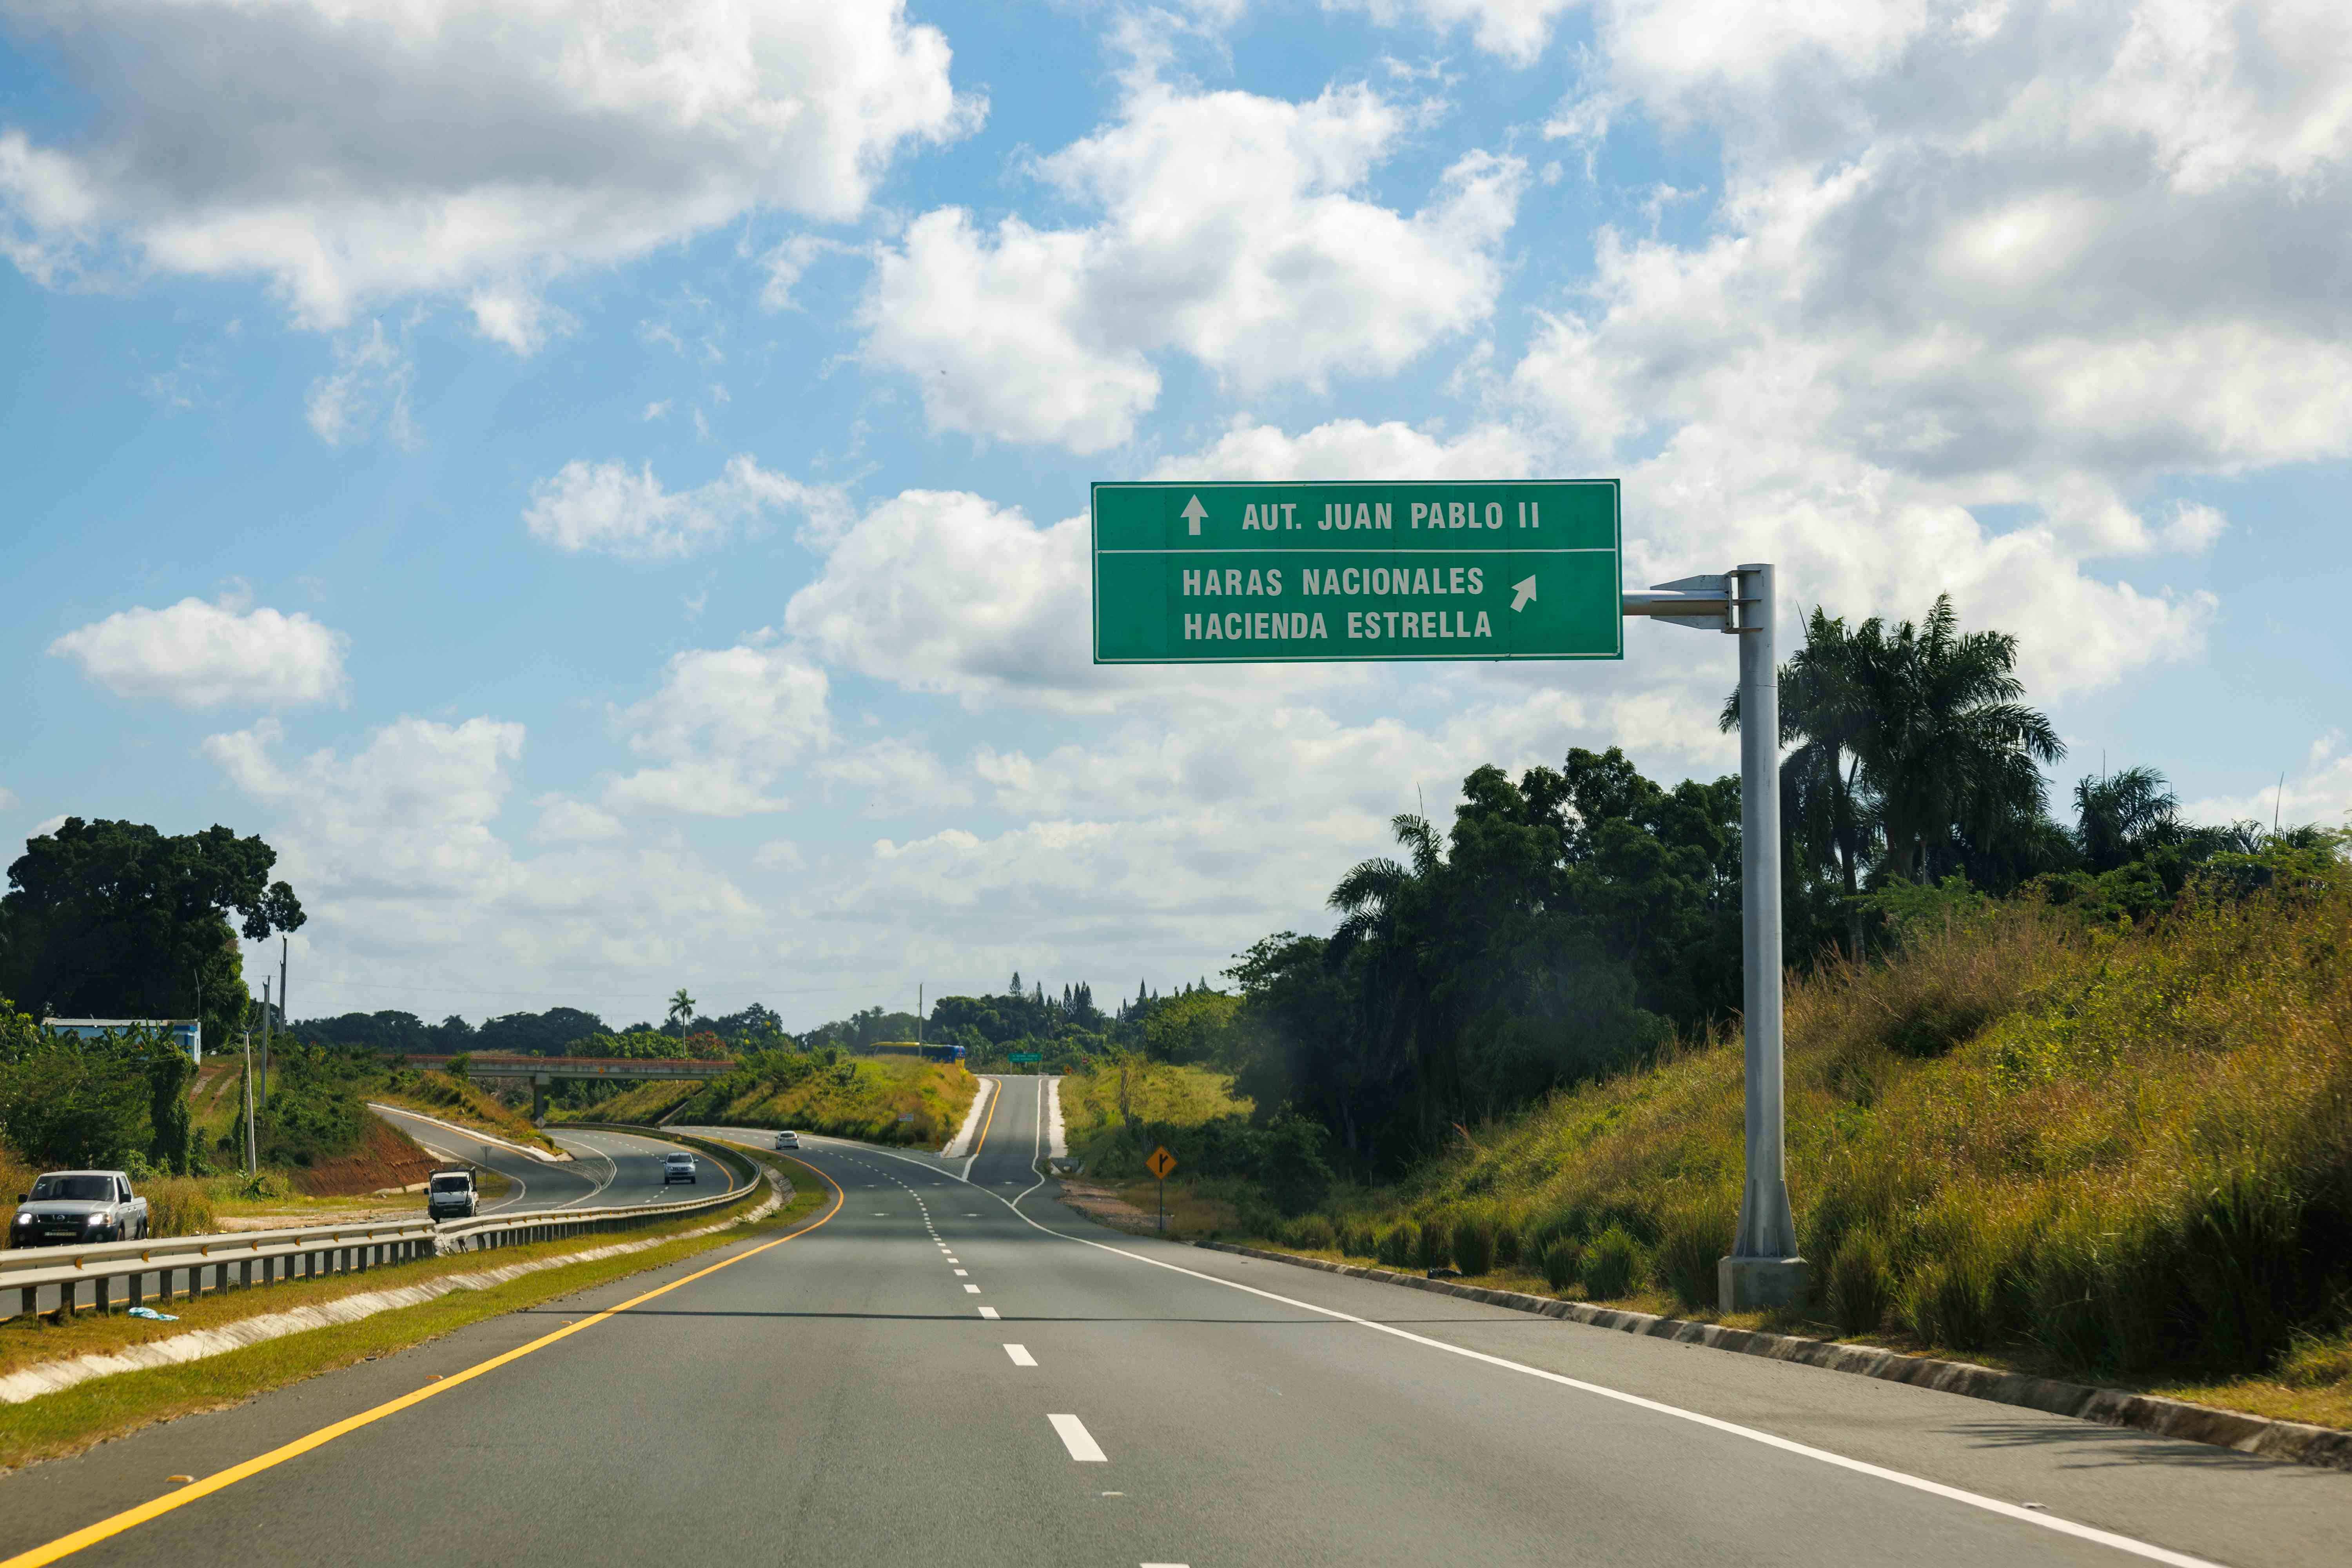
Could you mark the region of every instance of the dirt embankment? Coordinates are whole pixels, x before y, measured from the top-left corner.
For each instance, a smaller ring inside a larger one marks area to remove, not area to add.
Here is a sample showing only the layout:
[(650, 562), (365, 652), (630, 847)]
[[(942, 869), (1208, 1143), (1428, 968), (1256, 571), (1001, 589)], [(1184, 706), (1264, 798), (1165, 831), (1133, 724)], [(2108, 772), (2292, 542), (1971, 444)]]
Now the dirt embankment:
[(435, 1160), (404, 1133), (379, 1119), (369, 1117), (358, 1148), (350, 1153), (289, 1173), (297, 1190), (310, 1196), (352, 1196), (403, 1187), (425, 1180), (434, 1167)]

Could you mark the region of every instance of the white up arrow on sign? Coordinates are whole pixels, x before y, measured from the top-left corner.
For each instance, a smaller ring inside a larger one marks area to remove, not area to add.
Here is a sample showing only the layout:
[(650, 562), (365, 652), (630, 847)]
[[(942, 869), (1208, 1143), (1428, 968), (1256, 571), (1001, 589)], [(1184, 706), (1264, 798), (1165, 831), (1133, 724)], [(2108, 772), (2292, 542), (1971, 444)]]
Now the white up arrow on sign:
[(1511, 608), (1515, 613), (1523, 610), (1526, 604), (1537, 598), (1537, 581), (1535, 575), (1531, 574), (1513, 585), (1514, 597)]
[(1186, 507), (1180, 514), (1189, 522), (1189, 535), (1197, 536), (1201, 534), (1201, 522), (1207, 513), (1196, 495), (1190, 499)]

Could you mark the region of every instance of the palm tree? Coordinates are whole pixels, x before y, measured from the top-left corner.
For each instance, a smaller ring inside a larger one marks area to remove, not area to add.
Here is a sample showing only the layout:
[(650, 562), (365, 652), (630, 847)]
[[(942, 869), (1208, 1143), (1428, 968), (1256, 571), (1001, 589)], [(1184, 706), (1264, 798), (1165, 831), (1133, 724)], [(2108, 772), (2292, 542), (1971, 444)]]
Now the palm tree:
[(1326, 947), (1326, 963), (1336, 973), (1356, 959), (1362, 963), (1361, 979), (1354, 988), (1359, 1009), (1355, 1075), (1367, 1081), (1402, 1079), (1408, 1064), (1419, 1070), (1419, 1114), (1424, 1137), (1433, 1131), (1446, 1089), (1445, 1073), (1427, 1058), (1434, 1032), (1426, 1027), (1430, 996), (1420, 952), (1426, 912), (1444, 867), (1441, 841), (1430, 823), (1419, 815), (1402, 814), (1391, 819), (1391, 831), (1410, 853), (1411, 868), (1385, 856), (1365, 860), (1346, 872), (1326, 902), (1343, 916)]
[(2047, 786), (2038, 765), (2063, 758), (2065, 750), (2045, 715), (2022, 702), (2023, 684), (2015, 675), (2016, 638), (2001, 632), (1960, 633), (1948, 595), (1939, 595), (1922, 625), (1903, 622), (1887, 635), (1874, 617), (1859, 629), (1854, 666), (1873, 722), (1856, 738), (1863, 774), (1875, 791), (1892, 870), (1917, 881), (1930, 880), (1939, 854), (1948, 859), (1956, 834), (1981, 841), (2000, 837), (2013, 825), (2039, 820), (2046, 810)]
[(673, 995), (668, 1004), (667, 1020), (682, 1028), (690, 1023), (696, 1013), (698, 1004), (682, 986)]
[(2094, 873), (2110, 870), (2138, 858), (2152, 847), (2179, 839), (2181, 830), (2177, 816), (2179, 803), (2163, 774), (2153, 768), (2135, 767), (2078, 783), (2074, 795), (2077, 815), (2076, 843)]
[[(1857, 899), (1862, 870), (1874, 846), (1877, 830), (1876, 799), (1862, 770), (1862, 744), (1877, 718), (1867, 698), (1866, 670), (1884, 640), (1875, 618), (1856, 634), (1816, 605), (1807, 624), (1805, 643), (1778, 672), (1780, 744), (1787, 752), (1781, 765), (1783, 864), (1796, 869), (1833, 870), (1842, 886), (1848, 915), (1850, 952), (1860, 952), (1863, 914)], [(1718, 726), (1727, 733), (1738, 729), (1741, 711), (1737, 688), (1725, 701)]]

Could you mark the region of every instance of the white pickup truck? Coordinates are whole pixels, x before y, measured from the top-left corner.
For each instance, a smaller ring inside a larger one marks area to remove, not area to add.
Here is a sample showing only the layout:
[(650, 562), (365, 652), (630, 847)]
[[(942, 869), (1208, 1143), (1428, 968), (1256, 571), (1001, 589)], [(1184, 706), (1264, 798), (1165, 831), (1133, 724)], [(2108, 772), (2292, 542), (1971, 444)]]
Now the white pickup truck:
[(148, 1237), (149, 1205), (145, 1198), (134, 1195), (128, 1175), (119, 1171), (64, 1171), (46, 1173), (37, 1178), (29, 1194), (18, 1194), (18, 1205), (8, 1231), (6, 1246), (19, 1247), (141, 1239)]

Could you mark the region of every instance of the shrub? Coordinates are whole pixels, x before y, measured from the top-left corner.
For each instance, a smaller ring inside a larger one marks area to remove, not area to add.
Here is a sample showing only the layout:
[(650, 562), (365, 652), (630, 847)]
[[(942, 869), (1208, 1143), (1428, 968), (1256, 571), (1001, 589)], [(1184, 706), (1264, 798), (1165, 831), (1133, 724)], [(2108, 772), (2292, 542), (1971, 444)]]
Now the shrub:
[(1684, 1302), (1696, 1308), (1712, 1309), (1717, 1305), (1717, 1262), (1729, 1253), (1736, 1238), (1738, 1216), (1736, 1210), (1718, 1197), (1687, 1200), (1666, 1215), (1652, 1260), (1652, 1273), (1657, 1284)]
[(1441, 1215), (1431, 1218), (1418, 1228), (1416, 1247), (1412, 1260), (1412, 1266), (1424, 1269), (1445, 1266), (1451, 1255), (1451, 1227), (1446, 1216)]
[(1582, 1266), (1582, 1247), (1572, 1239), (1564, 1237), (1554, 1240), (1541, 1252), (1540, 1270), (1548, 1284), (1557, 1292), (1566, 1292), (1577, 1283)]
[(1304, 1250), (1326, 1250), (1334, 1248), (1337, 1244), (1337, 1234), (1330, 1220), (1322, 1215), (1308, 1215), (1292, 1223), (1288, 1227), (1286, 1239), (1291, 1247)]
[(1451, 1250), (1454, 1265), (1466, 1276), (1482, 1276), (1492, 1272), (1495, 1260), (1495, 1238), (1487, 1222), (1475, 1216), (1465, 1215), (1456, 1220), (1451, 1230)]
[(1826, 1285), (1827, 1304), (1833, 1321), (1844, 1334), (1865, 1334), (1876, 1331), (1882, 1325), (1894, 1298), (1894, 1277), (1886, 1245), (1876, 1230), (1865, 1228), (1849, 1233), (1829, 1263)]
[(1378, 1238), (1376, 1255), (1380, 1262), (1391, 1268), (1402, 1268), (1412, 1267), (1420, 1252), (1422, 1242), (1420, 1226), (1407, 1219), (1381, 1233)]
[(1621, 1225), (1612, 1225), (1596, 1237), (1584, 1254), (1582, 1274), (1589, 1295), (1598, 1300), (1618, 1299), (1629, 1293), (1636, 1278), (1642, 1273), (1643, 1261), (1641, 1246)]
[(1507, 1217), (1496, 1226), (1494, 1235), (1495, 1261), (1498, 1267), (1513, 1267), (1522, 1262), (1522, 1245), (1518, 1225), (1516, 1219)]
[(1927, 1262), (1906, 1281), (1901, 1293), (1901, 1313), (1914, 1335), (1928, 1344), (1961, 1350), (1979, 1350), (1990, 1342), (1995, 1327), (1993, 1283), (1988, 1270), (1974, 1266), (1975, 1260), (1966, 1254)]
[(1338, 1248), (1348, 1257), (1372, 1258), (1377, 1257), (1377, 1243), (1372, 1227), (1368, 1221), (1350, 1220), (1339, 1226)]
[(216, 1228), (215, 1214), (207, 1184), (194, 1179), (176, 1176), (153, 1182), (140, 1191), (149, 1203), (149, 1234), (160, 1237), (205, 1234)]

